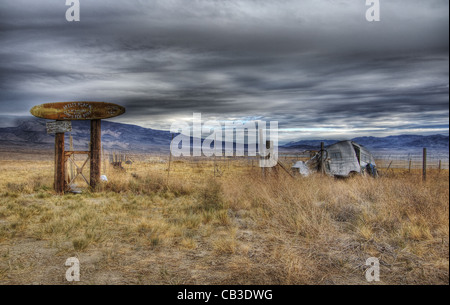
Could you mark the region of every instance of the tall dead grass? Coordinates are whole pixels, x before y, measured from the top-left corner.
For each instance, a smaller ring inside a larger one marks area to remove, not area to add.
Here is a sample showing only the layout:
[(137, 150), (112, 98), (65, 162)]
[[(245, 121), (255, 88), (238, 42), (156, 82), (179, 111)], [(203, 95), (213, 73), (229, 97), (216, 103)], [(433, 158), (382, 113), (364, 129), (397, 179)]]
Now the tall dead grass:
[(380, 258), (384, 271), (384, 283), (448, 283), (449, 192), (447, 175), (430, 175), (428, 182), (423, 182), (420, 176), (400, 174), (394, 177), (384, 177), (377, 179), (359, 176), (343, 180), (315, 175), (307, 178), (295, 179), (274, 175), (264, 179), (257, 175), (250, 175), (242, 179), (225, 181), (224, 190), (230, 206), (234, 210), (246, 209), (251, 211), (259, 229), (266, 231), (265, 237), (274, 239), (268, 249), (274, 248), (272, 256), (267, 260), (276, 267), (279, 282), (291, 284), (302, 283), (322, 283), (339, 282), (350, 275), (360, 275), (367, 259), (374, 256)]
[[(175, 164), (169, 178), (165, 165), (136, 164), (133, 171), (108, 170), (108, 183), (103, 183), (96, 192), (84, 191), (82, 195), (55, 196), (52, 187), (52, 162), (45, 163), (2, 164), (0, 187), (0, 250), (25, 244), (31, 240), (46, 242), (49, 248), (56, 248), (63, 257), (80, 253), (100, 252), (105, 261), (97, 267), (101, 273), (111, 269), (118, 270), (127, 277), (135, 271), (143, 257), (156, 260), (155, 264), (165, 270), (164, 262), (171, 262), (173, 266), (161, 279), (152, 277), (152, 281), (165, 281), (169, 271), (173, 275), (172, 281), (187, 283), (218, 284), (365, 284), (365, 260), (370, 257), (378, 257), (381, 262), (381, 279), (383, 284), (448, 284), (449, 256), (449, 173), (430, 172), (425, 183), (418, 174), (392, 171), (378, 179), (357, 176), (349, 179), (341, 180), (319, 175), (293, 179), (281, 172), (269, 174), (263, 179), (258, 170), (250, 168), (229, 166), (221, 177), (214, 177), (212, 164), (197, 163), (194, 167), (184, 163)], [(0, 282), (12, 277), (25, 284), (32, 273), (16, 264), (9, 251), (0, 252)], [(179, 269), (181, 265), (188, 271), (182, 278)], [(147, 274), (154, 274), (154, 266)]]

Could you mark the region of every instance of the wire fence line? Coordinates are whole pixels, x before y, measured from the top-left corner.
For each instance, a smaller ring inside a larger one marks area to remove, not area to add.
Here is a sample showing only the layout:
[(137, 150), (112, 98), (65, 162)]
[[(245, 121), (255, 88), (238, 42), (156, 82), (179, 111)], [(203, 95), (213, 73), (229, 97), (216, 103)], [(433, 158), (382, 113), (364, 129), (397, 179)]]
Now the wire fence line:
[[(376, 164), (379, 169), (385, 169), (389, 168), (396, 169), (423, 169), (423, 153), (395, 153), (377, 152), (373, 154)], [(436, 169), (449, 170), (449, 154), (444, 152), (437, 152), (430, 150), (427, 153), (427, 169)], [(287, 162), (292, 162), (292, 160), (298, 160), (305, 161), (311, 158), (310, 152), (300, 152), (298, 153), (281, 153), (279, 156), (280, 160)]]
[[(379, 153), (375, 152), (373, 155), (378, 169), (407, 169), (405, 170), (423, 169), (423, 154), (419, 153), (387, 153), (383, 152)], [(183, 156), (185, 157), (172, 157), (172, 162), (182, 162), (193, 166), (197, 163), (215, 163), (219, 166), (229, 165), (231, 161), (235, 166), (244, 167), (258, 167), (259, 156), (239, 156), (195, 157)], [(112, 155), (125, 155), (123, 161), (127, 160), (136, 161), (143, 161), (153, 163), (159, 163), (163, 164), (169, 162), (169, 153), (142, 154), (125, 151), (116, 152), (110, 151), (105, 151), (104, 157), (110, 160)], [(442, 152), (433, 152), (432, 150), (427, 152), (427, 169), (434, 169), (449, 170), (449, 155)], [(292, 166), (298, 161), (307, 161), (315, 155), (311, 152), (285, 153), (281, 152), (278, 156), (279, 160), (288, 167)]]
[[(375, 153), (374, 157), (379, 168), (407, 169), (423, 169), (423, 154), (379, 154)], [(427, 153), (426, 159), (427, 159), (426, 165), (427, 169), (449, 169), (449, 158), (448, 154), (440, 153), (435, 153), (431, 151)]]

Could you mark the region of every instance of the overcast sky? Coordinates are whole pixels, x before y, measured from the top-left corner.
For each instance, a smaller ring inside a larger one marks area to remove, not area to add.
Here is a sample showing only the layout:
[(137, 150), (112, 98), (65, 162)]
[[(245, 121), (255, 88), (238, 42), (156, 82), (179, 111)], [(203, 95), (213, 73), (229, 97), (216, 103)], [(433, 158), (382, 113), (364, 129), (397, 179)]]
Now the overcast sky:
[(192, 112), (201, 112), (205, 119), (230, 120), (248, 120), (253, 118), (278, 121), (283, 131), (281, 139), (328, 138), (342, 139), (357, 136), (381, 136), (395, 134), (448, 134), (449, 126), (449, 0), (381, 0), (381, 21), (369, 23), (365, 18), (365, 0), (140, 0), (123, 1), (81, 0), (81, 21), (68, 23), (65, 18), (65, 0), (1, 0), (0, 8), (0, 110), (3, 126), (9, 124), (8, 118), (27, 115), (33, 105), (51, 102), (86, 100), (118, 103), (126, 107), (127, 113), (115, 121), (168, 130), (172, 121), (192, 119)]

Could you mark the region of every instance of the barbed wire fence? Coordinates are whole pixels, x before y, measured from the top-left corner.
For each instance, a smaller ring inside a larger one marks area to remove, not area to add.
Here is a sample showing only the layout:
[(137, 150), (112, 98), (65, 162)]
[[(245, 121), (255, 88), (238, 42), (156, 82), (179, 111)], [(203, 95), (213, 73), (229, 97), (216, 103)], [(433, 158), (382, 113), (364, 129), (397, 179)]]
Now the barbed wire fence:
[[(202, 167), (214, 169), (214, 176), (219, 176), (224, 172), (228, 172), (230, 168), (234, 171), (239, 170), (247, 170), (250, 168), (257, 170), (259, 166), (259, 156), (227, 156), (207, 157), (203, 156), (199, 157), (191, 157), (187, 156), (170, 158), (169, 152), (137, 153), (130, 151), (117, 151), (111, 150), (104, 152), (104, 157), (112, 166), (119, 160), (124, 164), (131, 160), (130, 165), (125, 168), (133, 169), (133, 163), (137, 161), (153, 164), (159, 164), (158, 168), (165, 171), (184, 172), (189, 168), (199, 171)], [(374, 152), (373, 155), (378, 169), (386, 173), (391, 170), (404, 170), (407, 172), (416, 172), (424, 170), (424, 157), (423, 153), (416, 152), (412, 153), (398, 152)], [(449, 170), (449, 154), (441, 151), (434, 151), (431, 149), (426, 152), (425, 170)], [(287, 168), (291, 168), (298, 161), (306, 161), (310, 159), (315, 155), (316, 151), (303, 151), (299, 152), (279, 152), (278, 159)], [(170, 162), (173, 165), (169, 166)]]
[[(376, 161), (378, 168), (383, 169), (391, 168), (394, 169), (406, 169), (410, 170), (419, 169), (423, 169), (423, 154), (373, 154)], [(427, 154), (426, 169), (434, 169), (449, 170), (449, 159), (448, 155), (438, 154)]]

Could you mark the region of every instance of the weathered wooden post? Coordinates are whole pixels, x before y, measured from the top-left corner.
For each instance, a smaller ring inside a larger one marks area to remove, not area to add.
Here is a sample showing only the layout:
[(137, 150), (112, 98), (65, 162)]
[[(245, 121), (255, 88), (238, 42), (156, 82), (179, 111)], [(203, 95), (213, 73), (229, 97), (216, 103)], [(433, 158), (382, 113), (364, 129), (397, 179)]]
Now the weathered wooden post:
[[(262, 177), (265, 178), (265, 161), (263, 161), (261, 160), (265, 157), (260, 156), (266, 151), (263, 151), (262, 147), (264, 147), (261, 145), (267, 145), (262, 143), (265, 143), (264, 138), (263, 129), (259, 129), (259, 144), (258, 142), (259, 155), (260, 159), (259, 162), (261, 169)], [(264, 164), (261, 164), (261, 162), (264, 162)], [(266, 146), (265, 148), (267, 148)], [(261, 166), (262, 165), (264, 166)]]
[[(273, 158), (274, 146), (273, 141), (266, 140), (266, 145), (265, 145), (267, 150), (269, 151), (267, 156), (266, 159), (267, 160), (271, 160), (269, 159)], [(267, 170), (268, 172), (272, 173), (274, 168), (272, 167), (268, 167)], [(268, 162), (270, 161), (265, 161)]]
[(55, 167), (54, 188), (56, 193), (60, 194), (64, 193), (65, 189), (65, 162), (64, 157), (65, 153), (65, 149), (64, 145), (65, 137), (64, 133), (60, 132), (55, 134)]
[(170, 145), (169, 157), (168, 168), (168, 180), (170, 176), (171, 163), (172, 159), (172, 143), (174, 138), (174, 134), (172, 134), (172, 139)]
[[(101, 160), (101, 119), (111, 118), (125, 113), (125, 108), (121, 106), (109, 103), (97, 102), (64, 102), (62, 103), (54, 103), (44, 104), (36, 106), (31, 109), (31, 114), (37, 117), (47, 119), (56, 120), (56, 122), (48, 122), (47, 127), (48, 133), (55, 133), (55, 165), (54, 186), (55, 190), (58, 194), (62, 194), (67, 190), (67, 186), (71, 184), (79, 174), (94, 190), (100, 180)], [(64, 133), (71, 131), (71, 120), (91, 120), (91, 132), (90, 151), (73, 151), (71, 146), (71, 151), (65, 151), (64, 144)], [(87, 154), (90, 159), (90, 182), (88, 182), (82, 172), (84, 166), (87, 162), (87, 159), (81, 168), (77, 166), (72, 157), (75, 154)], [(77, 174), (66, 181), (66, 163), (70, 160), (77, 168)]]
[(427, 177), (427, 148), (423, 148), (423, 181), (426, 181)]
[(325, 173), (324, 158), (324, 153), (325, 151), (324, 146), (324, 142), (321, 142), (321, 147), (320, 151), (321, 153), (320, 162), (320, 166), (321, 174), (323, 175)]
[(387, 168), (386, 172), (388, 172), (391, 167), (393, 163), (393, 159), (392, 162), (391, 160)]
[(90, 150), (91, 154), (90, 163), (90, 185), (94, 190), (100, 180), (101, 172), (101, 119), (96, 119), (91, 121), (91, 128), (90, 132), (91, 142)]
[(103, 143), (102, 145), (101, 152), (101, 156), (102, 164), (103, 174), (106, 175), (107, 173), (107, 164), (104, 150)]
[[(67, 181), (71, 181), (75, 175), (74, 173), (73, 162), (70, 162), (69, 165), (69, 180)], [(73, 138), (71, 134), (70, 137), (69, 143), (70, 147), (69, 149), (70, 151), (74, 151), (73, 140)], [(74, 161), (74, 157), (73, 155), (69, 158), (72, 158), (72, 161)]]
[(217, 162), (216, 157), (217, 151), (216, 146), (217, 148), (217, 137), (215, 133), (214, 136), (214, 149), (215, 147), (214, 153), (214, 157), (213, 161), (214, 167), (214, 177), (216, 177), (216, 173), (217, 169), (216, 171)]
[(442, 167), (442, 160), (439, 160), (438, 170), (440, 174), (441, 173)]
[(71, 123), (63, 121), (57, 121), (53, 122), (47, 122), (46, 126), (48, 134), (55, 134), (55, 151), (54, 178), (54, 188), (55, 192), (59, 194), (63, 193), (65, 188), (66, 174), (66, 166), (64, 158), (65, 154), (65, 132), (71, 131)]

